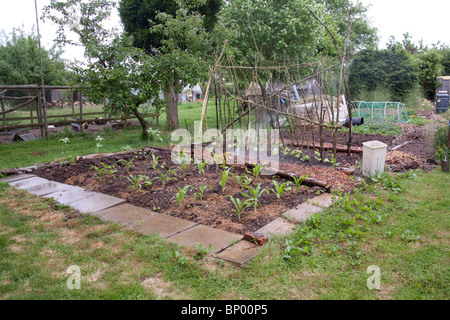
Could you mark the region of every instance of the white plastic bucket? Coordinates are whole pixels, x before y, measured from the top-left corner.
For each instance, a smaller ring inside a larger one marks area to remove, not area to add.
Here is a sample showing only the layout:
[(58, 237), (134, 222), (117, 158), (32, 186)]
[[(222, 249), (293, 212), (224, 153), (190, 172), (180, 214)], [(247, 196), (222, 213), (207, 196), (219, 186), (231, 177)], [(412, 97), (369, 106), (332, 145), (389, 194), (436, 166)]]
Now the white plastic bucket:
[(363, 175), (367, 177), (371, 177), (384, 172), (385, 163), (386, 155), (387, 145), (379, 141), (371, 141), (363, 143)]

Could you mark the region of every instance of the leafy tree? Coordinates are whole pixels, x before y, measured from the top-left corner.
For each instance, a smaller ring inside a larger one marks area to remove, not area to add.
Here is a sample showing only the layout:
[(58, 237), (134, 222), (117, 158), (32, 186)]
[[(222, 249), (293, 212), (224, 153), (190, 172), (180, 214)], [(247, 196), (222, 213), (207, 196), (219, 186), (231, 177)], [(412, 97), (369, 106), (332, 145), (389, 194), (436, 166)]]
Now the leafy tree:
[[(324, 20), (329, 28), (332, 30), (339, 44), (342, 49), (348, 30), (348, 21), (350, 9), (354, 13), (348, 47), (348, 51), (351, 52), (355, 50), (367, 48), (375, 48), (378, 40), (377, 29), (371, 26), (368, 18), (366, 14), (368, 7), (363, 5), (361, 2), (353, 3), (348, 0), (319, 0), (316, 2), (323, 4), (326, 9), (326, 13)], [(327, 34), (326, 36), (328, 40), (323, 50), (330, 54), (337, 54)]]
[(204, 54), (211, 51), (208, 33), (212, 31), (216, 23), (216, 16), (221, 4), (221, 0), (180, 0), (176, 1), (134, 0), (121, 0), (119, 11), (125, 30), (134, 37), (134, 46), (141, 48), (154, 58), (155, 76), (158, 80), (167, 101), (166, 114), (166, 129), (171, 130), (179, 128), (178, 109), (178, 94), (186, 84), (192, 84), (198, 82), (201, 78), (206, 76), (208, 71)]
[(435, 92), (438, 85), (437, 78), (442, 75), (444, 69), (442, 64), (443, 56), (442, 52), (438, 48), (433, 48), (424, 50), (416, 54), (415, 58), (417, 59), (419, 68), (419, 80), (424, 94), (427, 99), (433, 100), (435, 96)]
[[(41, 79), (38, 38), (34, 33), (26, 34), (24, 30), (16, 27), (9, 36), (4, 33), (0, 36), (0, 83), (4, 85), (14, 85), (41, 84)], [(65, 63), (61, 58), (62, 50), (57, 46), (53, 46), (49, 51), (42, 47), (42, 53), (44, 77), (45, 84), (50, 85), (62, 85), (66, 83)]]
[(349, 86), (351, 97), (357, 97), (363, 92), (370, 92), (379, 89), (387, 89), (390, 93), (393, 99), (401, 101), (418, 85), (419, 77), (417, 65), (410, 54), (398, 43), (393, 43), (383, 50), (371, 49), (364, 50), (355, 57), (351, 62), (349, 69)]
[(196, 83), (207, 72), (205, 61), (198, 57), (208, 49), (207, 44), (208, 40), (207, 32), (212, 30), (216, 22), (216, 16), (221, 4), (221, 0), (158, 1), (152, 0), (121, 0), (119, 12), (126, 31), (134, 37), (134, 45), (144, 50), (149, 54), (155, 57), (154, 66), (156, 71), (155, 75), (158, 79), (167, 101), (166, 113), (167, 117), (166, 126), (169, 131), (179, 128), (178, 109), (178, 94), (186, 84)]
[[(133, 47), (131, 38), (120, 34), (116, 29), (108, 30), (102, 23), (109, 18), (114, 2), (106, 0), (94, 0), (87, 2), (80, 0), (69, 0), (65, 2), (60, 2), (56, 0), (51, 0), (50, 4), (44, 9), (44, 18), (51, 20), (59, 26), (58, 37), (58, 42), (84, 46), (86, 63), (79, 62), (71, 66), (78, 76), (76, 81), (91, 87), (86, 93), (92, 102), (100, 103), (107, 102), (105, 108), (112, 114), (134, 114), (140, 122), (143, 130), (143, 135), (147, 136), (147, 123), (140, 113), (138, 107), (153, 97), (157, 95), (159, 85), (153, 78), (154, 72), (151, 59), (143, 50)], [(76, 35), (76, 40), (73, 40), (72, 33)]]
[[(172, 0), (120, 0), (119, 5), (119, 15), (124, 26), (124, 30), (133, 37), (133, 45), (144, 50), (150, 54), (155, 54), (157, 49), (161, 47), (164, 36), (162, 33), (151, 30), (154, 25), (164, 23), (158, 15), (162, 12), (169, 15), (175, 17), (178, 9), (180, 9), (180, 2)], [(207, 0), (203, 1), (195, 0), (187, 0), (181, 5), (186, 5), (190, 7), (192, 11), (196, 12), (203, 16), (203, 26), (207, 32), (212, 31), (217, 21), (217, 15), (221, 8), (222, 0)]]
[(319, 44), (324, 34), (323, 28), (307, 9), (309, 6), (320, 18), (324, 13), (324, 7), (311, 0), (275, 0), (271, 1), (261, 0), (231, 0), (226, 2), (222, 15), (222, 21), (230, 33), (229, 44), (236, 49), (236, 55), (244, 58), (248, 57), (253, 61), (257, 53), (267, 61), (271, 61), (288, 57), (293, 58), (300, 58), (301, 62), (315, 56)]
[(442, 73), (445, 75), (450, 75), (450, 47), (447, 46), (442, 49), (442, 66), (443, 68)]

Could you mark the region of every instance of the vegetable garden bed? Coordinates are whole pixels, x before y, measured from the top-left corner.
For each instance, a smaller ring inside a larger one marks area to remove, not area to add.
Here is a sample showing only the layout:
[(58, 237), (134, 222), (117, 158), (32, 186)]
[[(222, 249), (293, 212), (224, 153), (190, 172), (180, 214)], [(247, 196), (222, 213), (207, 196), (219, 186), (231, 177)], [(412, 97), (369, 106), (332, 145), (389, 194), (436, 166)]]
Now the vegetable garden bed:
[(126, 199), (128, 203), (164, 214), (170, 215), (239, 234), (256, 231), (291, 209), (327, 190), (327, 188), (304, 182), (325, 177), (335, 185), (349, 192), (355, 183), (343, 172), (332, 167), (331, 163), (327, 165), (308, 164), (300, 161), (290, 149), (281, 154), (281, 169), (296, 174), (297, 179), (287, 179), (284, 175), (262, 176), (258, 171), (260, 167), (248, 167), (241, 165), (230, 167), (219, 165), (208, 165), (204, 163), (176, 164), (172, 161), (170, 152), (161, 148), (147, 149), (137, 152), (121, 153), (96, 157), (80, 157), (76, 161), (50, 165), (38, 169), (34, 174), (51, 180), (78, 186), (94, 191)]

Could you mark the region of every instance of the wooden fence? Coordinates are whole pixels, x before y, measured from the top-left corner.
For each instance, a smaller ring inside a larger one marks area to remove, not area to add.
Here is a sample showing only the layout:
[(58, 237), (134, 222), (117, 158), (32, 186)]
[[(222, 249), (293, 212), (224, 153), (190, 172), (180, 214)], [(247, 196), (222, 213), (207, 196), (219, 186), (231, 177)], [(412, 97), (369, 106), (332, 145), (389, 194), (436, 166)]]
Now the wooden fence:
[[(88, 89), (85, 87), (53, 86), (27, 85), (0, 85), (0, 132), (17, 129), (34, 128), (40, 128), (41, 137), (48, 137), (48, 126), (53, 125), (68, 125), (74, 123), (82, 124), (87, 123), (98, 122), (101, 117), (103, 121), (123, 120), (134, 119), (135, 115), (129, 116), (114, 117), (105, 111), (104, 105), (95, 105), (91, 103), (82, 95), (82, 91)], [(159, 125), (159, 114), (155, 114), (147, 113), (142, 116), (156, 118)], [(43, 95), (45, 94), (47, 102), (43, 106)], [(80, 124), (80, 131), (84, 127)]]

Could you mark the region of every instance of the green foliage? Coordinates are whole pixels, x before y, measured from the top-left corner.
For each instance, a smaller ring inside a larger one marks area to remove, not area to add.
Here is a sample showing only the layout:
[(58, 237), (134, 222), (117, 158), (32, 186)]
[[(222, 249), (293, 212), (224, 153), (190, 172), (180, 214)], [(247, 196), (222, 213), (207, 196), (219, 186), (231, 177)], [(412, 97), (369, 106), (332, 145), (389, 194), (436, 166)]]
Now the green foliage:
[[(7, 85), (18, 85), (37, 84), (41, 83), (40, 63), (38, 38), (33, 32), (26, 34), (24, 30), (19, 28), (14, 28), (9, 35), (0, 34), (0, 84)], [(49, 51), (42, 47), (42, 59), (44, 75), (44, 82), (48, 85), (62, 85), (67, 84), (68, 77), (69, 75), (65, 68), (65, 64), (61, 57), (62, 52), (59, 46), (54, 45)]]
[(238, 198), (234, 198), (232, 195), (228, 196), (232, 202), (234, 206), (234, 209), (237, 215), (238, 219), (238, 221), (241, 221), (241, 216), (244, 210), (252, 205), (253, 200), (248, 199), (244, 201)]
[(275, 194), (278, 199), (281, 199), (282, 194), (287, 191), (289, 190), (289, 188), (288, 186), (292, 183), (288, 181), (287, 181), (283, 183), (279, 183), (275, 180), (272, 181), (274, 188), (271, 188), (272, 192)]
[(433, 48), (422, 51), (415, 55), (416, 60), (417, 58), (419, 69), (419, 80), (426, 99), (434, 100), (435, 96), (435, 92), (438, 85), (437, 77), (441, 76), (443, 71), (442, 60), (442, 52), (436, 48)]
[(256, 211), (259, 204), (260, 204), (260, 200), (259, 199), (263, 194), (267, 190), (261, 188), (261, 184), (260, 184), (255, 188), (248, 187), (249, 193), (250, 194), (245, 193), (241, 193), (243, 196), (248, 198), (253, 202), (254, 210), (255, 211)]
[(175, 171), (171, 169), (167, 170), (165, 173), (159, 169), (157, 169), (159, 175), (153, 179), (157, 179), (161, 181), (163, 187), (165, 187), (167, 183), (171, 180), (175, 180), (178, 178), (174, 177), (175, 173)]
[(386, 49), (380, 50), (370, 49), (365, 50), (352, 59), (349, 69), (349, 89), (353, 100), (366, 100), (359, 98), (363, 92), (371, 92), (381, 88), (386, 89), (395, 101), (403, 101), (407, 96), (416, 86), (419, 80), (419, 71), (417, 65), (410, 54), (398, 44), (393, 44)]
[(308, 179), (308, 175), (305, 175), (301, 176), (297, 176), (293, 177), (295, 189), (295, 193), (297, 194), (299, 190), (300, 189), (303, 182), (307, 177)]
[(102, 162), (100, 165), (102, 166), (100, 167), (92, 165), (91, 168), (95, 170), (95, 174), (97, 177), (100, 184), (102, 184), (105, 175), (111, 175), (118, 171), (116, 169), (116, 167), (115, 166), (107, 165)]
[[(143, 135), (147, 136), (147, 123), (140, 115), (138, 107), (152, 98), (157, 96), (159, 92), (159, 84), (153, 81), (155, 72), (150, 57), (142, 50), (132, 47), (132, 38), (113, 29), (109, 30), (104, 27), (104, 22), (108, 20), (116, 2), (105, 0), (94, 0), (87, 2), (80, 0), (70, 0), (63, 2), (52, 0), (44, 9), (44, 19), (50, 20), (58, 26), (58, 42), (65, 44), (82, 45), (85, 49), (85, 63), (78, 63), (71, 66), (76, 75), (75, 84), (88, 86), (90, 88), (84, 92), (92, 102), (99, 104), (106, 103), (104, 108), (112, 114), (136, 114), (142, 126)], [(77, 35), (77, 39), (68, 38), (66, 33), (72, 32)]]
[(169, 202), (173, 199), (176, 199), (178, 203), (180, 210), (182, 207), (182, 202), (188, 191), (191, 187), (190, 185), (187, 185), (182, 188), (178, 187), (178, 192), (175, 197), (171, 198)]
[(434, 156), (435, 160), (441, 161), (445, 159), (448, 134), (448, 126), (443, 126), (445, 127), (438, 128), (434, 135), (433, 143), (435, 151), (435, 155)]
[(198, 188), (198, 192), (195, 193), (195, 198), (201, 200), (199, 201), (203, 201), (204, 196), (204, 192), (209, 188), (211, 189), (213, 188), (209, 185), (204, 185), (206, 186), (199, 186)]
[[(154, 54), (155, 50), (163, 46), (164, 33), (149, 30), (156, 24), (164, 23), (162, 18), (158, 16), (159, 11), (174, 17), (177, 11), (185, 5), (182, 1), (164, 0), (159, 1), (153, 0), (119, 0), (119, 14), (126, 32), (133, 36), (133, 46), (144, 49), (150, 54)], [(197, 4), (194, 11), (204, 17), (202, 23), (203, 27), (209, 32), (213, 29), (217, 21), (217, 15), (221, 7), (222, 1), (218, 0), (205, 0), (203, 1), (190, 1), (189, 4)]]
[(312, 1), (284, 0), (269, 1), (261, 0), (232, 0), (226, 4), (222, 13), (222, 20), (229, 33), (229, 42), (238, 55), (244, 58), (248, 56), (253, 61), (258, 52), (267, 61), (288, 57), (304, 59), (315, 55), (319, 42), (323, 39), (324, 30), (317, 20), (307, 11), (306, 6), (310, 7), (318, 16), (322, 17), (325, 11), (324, 7)]
[(220, 184), (221, 188), (222, 186), (222, 191), (225, 191), (226, 185), (229, 175), (231, 168), (227, 168), (229, 169), (224, 170), (222, 173)]
[(202, 244), (198, 244), (200, 245), (196, 246), (196, 250), (195, 252), (194, 259), (198, 260), (202, 260), (203, 259), (207, 256), (208, 252), (210, 252), (212, 248), (212, 247), (211, 243), (206, 249)]

